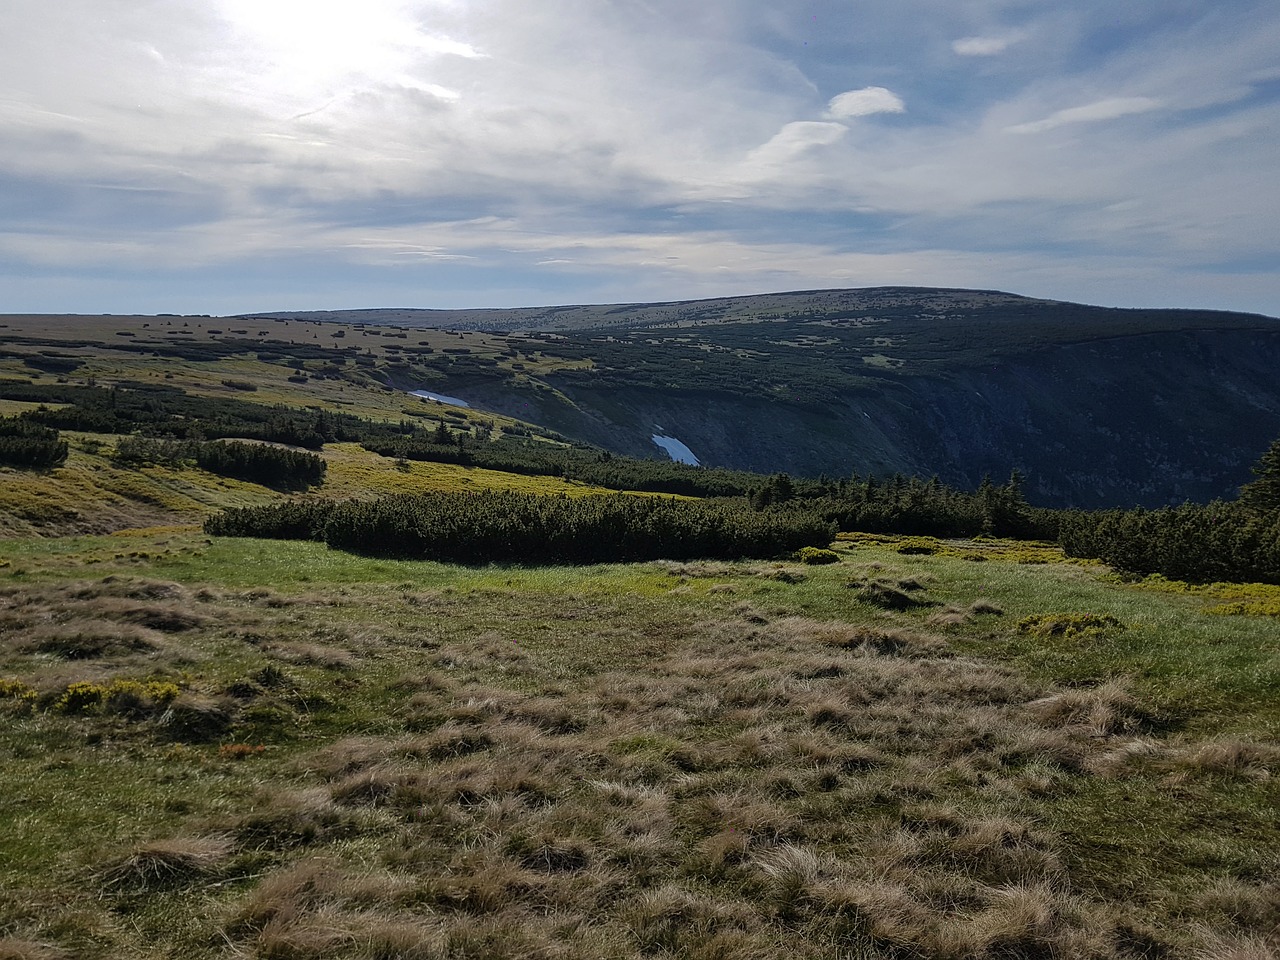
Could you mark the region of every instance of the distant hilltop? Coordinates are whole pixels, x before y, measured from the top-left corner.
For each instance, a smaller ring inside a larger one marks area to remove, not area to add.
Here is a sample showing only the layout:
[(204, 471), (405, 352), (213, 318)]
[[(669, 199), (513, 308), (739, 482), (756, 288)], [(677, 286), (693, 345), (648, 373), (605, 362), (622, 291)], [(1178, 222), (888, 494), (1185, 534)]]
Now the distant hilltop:
[(364, 310), (259, 315), (362, 325), (371, 340), (381, 326), (451, 329), (458, 345), (426, 356), (405, 348), (390, 381), (432, 389), (621, 453), (652, 455), (655, 434), (677, 439), (704, 465), (803, 475), (938, 475), (947, 483), (973, 489), (987, 473), (1000, 480), (1015, 468), (1026, 474), (1033, 503), (1087, 506), (1164, 503), (1232, 496), (1280, 428), (1280, 321), (1257, 315), (1209, 310), (1115, 309), (980, 290), (880, 287), (792, 292), (651, 304), (585, 305), (494, 310)]
[(481, 309), (430, 309), (402, 308), (311, 311), (276, 311), (242, 315), (244, 319), (292, 319), (355, 324), (397, 325), (412, 328), (509, 331), (530, 330), (548, 331), (703, 323), (745, 322), (802, 317), (814, 318), (836, 316), (851, 310), (915, 308), (924, 311), (972, 309), (1017, 303), (1054, 303), (998, 291), (905, 287), (874, 287), (870, 288), (797, 291), (741, 296), (651, 303), (593, 304)]

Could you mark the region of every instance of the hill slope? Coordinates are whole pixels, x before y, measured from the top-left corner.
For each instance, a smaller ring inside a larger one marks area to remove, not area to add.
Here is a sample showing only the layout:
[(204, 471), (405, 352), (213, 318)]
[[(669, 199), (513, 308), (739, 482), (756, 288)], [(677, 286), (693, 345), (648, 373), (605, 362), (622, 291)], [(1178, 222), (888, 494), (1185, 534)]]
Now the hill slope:
[[(1029, 497), (1048, 506), (1148, 505), (1231, 496), (1280, 426), (1280, 322), (1267, 317), (1211, 311), (1121, 310), (1031, 299), (997, 292), (877, 287), (869, 290), (817, 291), (666, 304), (472, 311), (395, 312), (396, 322), (512, 329), (540, 325), (547, 332), (510, 335), (488, 368), (464, 335), (451, 355), (430, 360), (444, 387), (490, 410), (521, 417), (623, 453), (657, 456), (654, 434), (678, 437), (706, 465), (803, 474), (937, 474), (948, 483), (973, 488), (987, 472), (1000, 479), (1016, 467), (1029, 475)], [(378, 323), (383, 311), (363, 311), (367, 323)]]
[[(974, 489), (986, 473), (1000, 481), (1016, 468), (1026, 474), (1029, 500), (1047, 506), (1143, 506), (1233, 496), (1280, 427), (1280, 320), (1215, 311), (1120, 310), (1025, 298), (1000, 292), (899, 288), (786, 293), (693, 302), (480, 311), (357, 311), (234, 318), (0, 317), (0, 376), (178, 386), (211, 399), (240, 396), (298, 407), (337, 409), (385, 419), (466, 416), (477, 431), (524, 421), (621, 453), (665, 458), (654, 437), (674, 437), (706, 465), (805, 475), (937, 475), (950, 485)], [(404, 396), (419, 388), (469, 402), (470, 411)]]

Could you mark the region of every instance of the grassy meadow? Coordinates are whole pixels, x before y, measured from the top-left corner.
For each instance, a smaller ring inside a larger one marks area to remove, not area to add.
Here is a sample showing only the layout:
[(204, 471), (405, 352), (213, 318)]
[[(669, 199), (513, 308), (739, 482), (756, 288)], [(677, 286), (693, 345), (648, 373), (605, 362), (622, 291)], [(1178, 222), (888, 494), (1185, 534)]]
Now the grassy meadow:
[[(1123, 580), (1098, 563), (1069, 562), (1048, 544), (840, 534), (825, 565), (794, 560), (481, 568), (360, 558), (313, 543), (206, 537), (198, 524), (214, 510), (279, 502), (284, 494), (187, 466), (118, 464), (115, 435), (63, 431), (71, 455), (49, 472), (0, 468), (0, 960), (99, 958), (435, 960), (506, 958), (801, 958), (987, 960), (1273, 960), (1280, 955), (1280, 587)], [(359, 363), (394, 364), (409, 344), (538, 373), (562, 363), (518, 336), (205, 318), (0, 318), (0, 376), (48, 384), (169, 383), (193, 394), (502, 433), (514, 420), (420, 401), (360, 375)], [(603, 490), (564, 480), (378, 457), (354, 443), (325, 443), (325, 483), (300, 498), (487, 489), (589, 495)], [(262, 362), (227, 338), (312, 344), (320, 354), (294, 365)], [(32, 407), (4, 399), (0, 417)]]
[(1061, 562), (1054, 549), (996, 541), (945, 545), (933, 554), (902, 554), (894, 537), (843, 538), (837, 563), (658, 563), (570, 568), (474, 568), (356, 558), (310, 543), (215, 539), (177, 527), (104, 536), (0, 540), (0, 604), (3, 783), (0, 806), (0, 957), (1211, 957), (1273, 957), (1280, 911), (1276, 843), (1280, 637), (1274, 617), (1215, 611), (1212, 596), (1116, 581), (1104, 568)]

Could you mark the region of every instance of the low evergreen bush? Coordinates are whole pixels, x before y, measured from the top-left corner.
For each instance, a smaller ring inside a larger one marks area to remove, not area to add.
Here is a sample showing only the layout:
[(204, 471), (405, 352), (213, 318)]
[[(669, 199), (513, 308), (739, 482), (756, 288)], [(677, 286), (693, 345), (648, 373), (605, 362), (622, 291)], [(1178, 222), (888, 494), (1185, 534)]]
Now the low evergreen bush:
[(290, 504), (227, 511), (206, 521), (205, 531), (217, 535), (323, 540), (332, 547), (366, 555), (465, 563), (573, 564), (667, 559), (775, 557), (831, 542), (836, 530), (811, 512), (754, 512), (741, 503), (688, 501), (620, 495), (568, 498), (505, 492), (478, 493), (436, 493), (337, 503)]
[(47, 469), (58, 466), (65, 462), (69, 451), (67, 442), (61, 440), (57, 430), (48, 428), (21, 418), (0, 418), (0, 465), (31, 469)]

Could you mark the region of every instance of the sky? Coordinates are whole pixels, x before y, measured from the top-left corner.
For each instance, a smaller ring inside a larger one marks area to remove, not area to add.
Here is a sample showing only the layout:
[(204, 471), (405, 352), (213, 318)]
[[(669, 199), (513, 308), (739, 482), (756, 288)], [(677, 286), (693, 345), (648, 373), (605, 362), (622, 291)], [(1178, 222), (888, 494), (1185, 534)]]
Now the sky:
[(0, 5), (0, 313), (213, 313), (373, 307), (473, 307), (668, 300), (818, 288), (905, 285), (983, 288), (1111, 306), (1224, 308), (1280, 315), (1280, 5), (1273, 0), (791, 0), (4, 0)]

